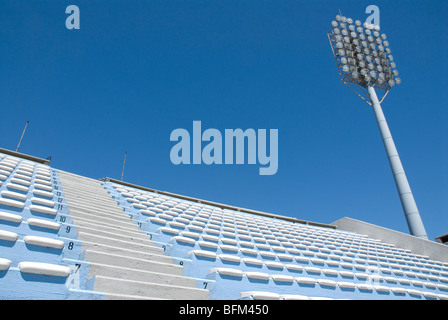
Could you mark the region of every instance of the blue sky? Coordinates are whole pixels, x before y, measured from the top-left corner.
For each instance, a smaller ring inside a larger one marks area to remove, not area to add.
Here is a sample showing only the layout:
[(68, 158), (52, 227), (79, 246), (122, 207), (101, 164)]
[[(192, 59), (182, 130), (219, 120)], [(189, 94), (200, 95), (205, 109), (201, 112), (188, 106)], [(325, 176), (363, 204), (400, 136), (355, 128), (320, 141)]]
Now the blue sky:
[[(428, 234), (431, 239), (448, 231), (448, 123), (447, 94), (448, 1), (362, 1), (211, 0), (161, 1), (88, 0), (57, 1), (1, 0), (0, 5), (0, 147), (15, 150), (26, 121), (30, 123), (20, 148), (21, 152), (44, 158), (52, 154), (52, 167), (94, 178), (111, 177), (120, 179), (124, 153), (128, 151), (124, 180), (139, 185), (238, 206), (325, 223), (330, 223), (346, 216), (404, 232), (408, 230), (372, 110), (339, 81), (326, 34), (339, 8), (345, 16), (364, 21), (367, 17), (365, 10), (370, 3), (379, 6), (382, 31), (387, 34), (403, 83), (393, 89), (382, 105)], [(203, 128), (230, 129), (279, 129), (278, 173), (271, 176), (258, 175), (259, 165), (173, 165), (170, 160), (170, 133), (177, 128), (184, 128), (192, 132), (193, 120), (201, 120)], [(65, 8), (72, 3), (80, 8), (80, 30), (67, 30)]]

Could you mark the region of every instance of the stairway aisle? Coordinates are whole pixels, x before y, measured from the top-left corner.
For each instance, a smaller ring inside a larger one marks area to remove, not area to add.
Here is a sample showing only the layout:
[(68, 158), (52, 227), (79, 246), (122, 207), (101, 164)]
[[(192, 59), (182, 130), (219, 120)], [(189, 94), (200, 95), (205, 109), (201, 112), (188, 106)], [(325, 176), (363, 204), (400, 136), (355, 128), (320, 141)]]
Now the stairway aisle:
[(164, 255), (163, 249), (158, 247), (149, 238), (122, 210), (102, 187), (98, 181), (59, 170), (59, 175), (71, 218), (73, 223), (78, 229), (78, 240), (82, 241), (82, 249), (85, 253), (85, 261), (90, 264), (89, 273), (89, 278), (95, 277), (93, 290), (106, 293), (106, 299), (188, 299), (201, 300), (208, 299), (209, 295), (208, 290), (196, 288), (196, 279), (182, 276), (183, 272), (183, 266), (173, 264), (172, 258)]

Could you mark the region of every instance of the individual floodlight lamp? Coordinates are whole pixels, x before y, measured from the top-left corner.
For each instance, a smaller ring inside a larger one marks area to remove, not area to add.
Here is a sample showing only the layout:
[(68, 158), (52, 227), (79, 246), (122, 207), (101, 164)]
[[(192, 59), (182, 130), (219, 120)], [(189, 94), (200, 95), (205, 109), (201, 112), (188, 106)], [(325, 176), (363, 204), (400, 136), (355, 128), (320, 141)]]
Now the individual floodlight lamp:
[[(408, 226), (411, 235), (428, 240), (427, 235), (405, 173), (392, 137), (380, 104), (393, 86), (401, 84), (402, 80), (398, 76), (398, 72), (389, 45), (386, 34), (380, 32), (379, 26), (363, 23), (356, 19), (352, 28), (353, 20), (338, 14), (335, 20), (331, 22), (332, 27), (327, 34), (342, 82), (368, 104), (372, 106), (387, 154)], [(379, 100), (377, 95), (376, 90), (380, 90), (383, 94)], [(350, 68), (347, 64), (348, 58), (352, 63)], [(342, 38), (340, 35), (346, 33)], [(343, 43), (342, 47), (338, 43)]]

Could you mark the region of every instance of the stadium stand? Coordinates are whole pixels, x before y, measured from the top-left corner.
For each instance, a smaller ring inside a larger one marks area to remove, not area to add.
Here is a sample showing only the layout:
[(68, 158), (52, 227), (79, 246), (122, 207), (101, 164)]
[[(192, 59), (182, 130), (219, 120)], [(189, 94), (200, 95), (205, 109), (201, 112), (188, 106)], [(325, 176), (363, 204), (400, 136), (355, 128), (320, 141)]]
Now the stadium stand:
[[(113, 299), (270, 300), (360, 299), (365, 300), (382, 299), (448, 300), (448, 263), (377, 238), (351, 230), (342, 230), (339, 226), (322, 224), (248, 210), (137, 186), (108, 178), (96, 180), (52, 168), (43, 160), (12, 152), (0, 152), (0, 157), (0, 299)], [(433, 242), (441, 257), (448, 246)]]

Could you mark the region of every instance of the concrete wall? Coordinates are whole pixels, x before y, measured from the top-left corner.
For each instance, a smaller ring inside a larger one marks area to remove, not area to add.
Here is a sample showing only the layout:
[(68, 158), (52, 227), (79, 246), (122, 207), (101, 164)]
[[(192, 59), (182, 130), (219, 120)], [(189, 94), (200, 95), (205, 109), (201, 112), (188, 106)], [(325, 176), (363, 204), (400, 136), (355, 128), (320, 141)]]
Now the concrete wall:
[(432, 241), (424, 240), (407, 234), (371, 224), (358, 220), (346, 217), (331, 223), (338, 228), (337, 229), (355, 232), (361, 234), (365, 234), (372, 238), (381, 240), (383, 242), (393, 244), (398, 247), (411, 250), (413, 253), (423, 255), (429, 256), (430, 259), (439, 261), (448, 262), (448, 246)]

